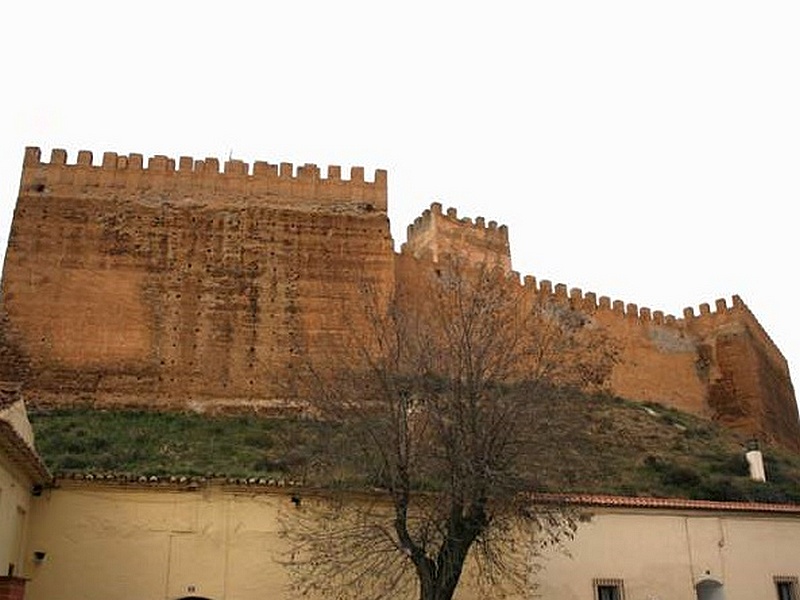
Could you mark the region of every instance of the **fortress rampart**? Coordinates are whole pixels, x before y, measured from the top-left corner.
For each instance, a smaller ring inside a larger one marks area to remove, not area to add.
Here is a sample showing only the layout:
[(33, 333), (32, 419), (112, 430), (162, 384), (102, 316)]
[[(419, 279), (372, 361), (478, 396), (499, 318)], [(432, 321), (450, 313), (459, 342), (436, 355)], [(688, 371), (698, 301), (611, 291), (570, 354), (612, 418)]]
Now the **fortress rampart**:
[(783, 356), (739, 296), (686, 310), (678, 316), (512, 272), (507, 228), (479, 217), (473, 221), (435, 203), (408, 227), (408, 240), (395, 255), (387, 215), (387, 172), (378, 170), (370, 183), (360, 168), (352, 168), (349, 180), (342, 180), (340, 167), (329, 167), (325, 179), (317, 166), (226, 161), (221, 172), (217, 159), (151, 157), (146, 166), (142, 155), (105, 152), (100, 165), (94, 165), (92, 154), (83, 150), (72, 165), (63, 150), (55, 150), (45, 164), (37, 147), (25, 152), (20, 188), (3, 272), (0, 335), (0, 378), (19, 381), (33, 404), (89, 403), (219, 410), (229, 407), (286, 411), (298, 400), (294, 373), (310, 351), (313, 361), (340, 361), (336, 349), (368, 326), (362, 304), (365, 279), (379, 301), (397, 289), (412, 294), (421, 276), (449, 256), (502, 267), (511, 285), (529, 299), (580, 315), (604, 341), (603, 347), (586, 346), (579, 362), (595, 351), (615, 359), (598, 379), (612, 393), (634, 400), (659, 402), (717, 420), (746, 434), (771, 439), (800, 451), (800, 427), (788, 366)]
[[(746, 434), (776, 440), (795, 449), (800, 449), (800, 428), (792, 383), (786, 359), (739, 296), (724, 300), (700, 304), (697, 311), (690, 307), (677, 316), (568, 286), (512, 271), (507, 229), (492, 222), (487, 227), (483, 219), (459, 219), (454, 208), (443, 212), (441, 205), (435, 202), (408, 229), (408, 242), (403, 245), (396, 270), (398, 285), (411, 287), (426, 263), (441, 261), (447, 256), (500, 266), (531, 301), (558, 306), (583, 315), (605, 336), (606, 342), (600, 352), (614, 352), (615, 360), (612, 371), (606, 382), (606, 389), (625, 398), (661, 403), (719, 421)], [(599, 351), (586, 345), (585, 354)]]
[(362, 168), (353, 169), (351, 181), (340, 181), (338, 167), (329, 168), (329, 179), (320, 179), (317, 167), (306, 165), (293, 176), (291, 167), (255, 163), (252, 176), (244, 164), (231, 160), (220, 174), (216, 160), (180, 159), (177, 171), (174, 160), (155, 156), (143, 170), (141, 156), (105, 153), (102, 166), (93, 166), (90, 153), (81, 151), (76, 165), (67, 165), (64, 151), (56, 150), (50, 163), (40, 163), (38, 149), (27, 150), (3, 274), (3, 326), (0, 348), (0, 371), (12, 379), (22, 379), (34, 404), (88, 401), (103, 404), (200, 407), (253, 406), (283, 410), (295, 400), (294, 377), (304, 347), (313, 348), (315, 360), (336, 360), (331, 345), (358, 329), (363, 314), (352, 309), (360, 297), (358, 284), (367, 278), (381, 295), (393, 288), (392, 244), (386, 212), (386, 172), (377, 171), (374, 184), (364, 181)]
[[(683, 310), (682, 317), (676, 317), (659, 310), (653, 310), (620, 300), (613, 300), (607, 296), (598, 296), (593, 292), (584, 292), (579, 288), (569, 288), (564, 284), (559, 283), (554, 286), (550, 280), (543, 280), (537, 284), (536, 277), (527, 275), (521, 284), (532, 293), (548, 301), (567, 305), (576, 310), (605, 318), (609, 315), (613, 315), (628, 322), (644, 326), (652, 325), (661, 326), (695, 336), (707, 336), (733, 326), (746, 327), (761, 351), (767, 355), (771, 363), (786, 377), (790, 376), (788, 364), (784, 356), (749, 308), (738, 295), (733, 295), (730, 306), (725, 298), (715, 299), (713, 311), (709, 303), (701, 303), (697, 315), (693, 307), (688, 307)], [(519, 278), (515, 271), (512, 275)]]
[(610, 382), (610, 389), (616, 394), (628, 398), (662, 403), (720, 421), (747, 434), (778, 439), (796, 449), (800, 435), (794, 392), (786, 359), (740, 297), (735, 295), (729, 304), (725, 299), (716, 299), (713, 311), (708, 303), (700, 304), (698, 314), (691, 307), (684, 309), (682, 318), (659, 311), (588, 292), (547, 281), (538, 282), (528, 275), (521, 284), (542, 301), (560, 304), (587, 315), (610, 336), (610, 340), (619, 353)]
[(113, 152), (104, 152), (100, 166), (93, 165), (93, 154), (89, 151), (79, 151), (76, 164), (67, 164), (67, 152), (60, 149), (53, 149), (49, 163), (42, 163), (40, 148), (28, 148), (25, 153), (21, 189), (29, 193), (46, 193), (68, 197), (76, 195), (100, 198), (113, 196), (123, 191), (134, 194), (186, 195), (197, 198), (227, 202), (245, 199), (251, 201), (259, 198), (274, 204), (279, 203), (293, 204), (311, 202), (332, 206), (338, 204), (351, 205), (385, 212), (387, 208), (387, 176), (384, 170), (375, 171), (374, 182), (366, 182), (363, 167), (352, 167), (349, 180), (342, 179), (340, 166), (328, 166), (327, 178), (322, 178), (318, 167), (311, 163), (295, 168), (291, 163), (271, 164), (259, 160), (251, 166), (240, 160), (226, 160), (221, 173), (218, 158), (198, 160), (183, 156), (178, 160), (159, 155), (149, 158), (146, 168), (142, 154), (119, 155)]

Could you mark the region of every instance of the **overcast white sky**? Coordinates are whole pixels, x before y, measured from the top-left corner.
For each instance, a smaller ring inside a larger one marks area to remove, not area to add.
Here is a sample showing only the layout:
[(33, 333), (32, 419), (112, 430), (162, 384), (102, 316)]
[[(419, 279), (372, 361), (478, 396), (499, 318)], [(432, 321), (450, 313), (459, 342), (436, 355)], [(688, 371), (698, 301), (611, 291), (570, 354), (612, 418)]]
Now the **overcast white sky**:
[(458, 2), (186, 2), (176, 1), (100, 2), (3, 2), (0, 14), (0, 244), (4, 249), (16, 196), (24, 146), (64, 147), (73, 163), (78, 149), (131, 153), (228, 157), (275, 162), (357, 165), (388, 170), (392, 228), (397, 247), (405, 238), (405, 226), (434, 200), (459, 209), (459, 215), (491, 218), (510, 227), (514, 268), (524, 273), (679, 315), (684, 308), (739, 293), (783, 351), (797, 377), (800, 360), (796, 266), (799, 234), (795, 214), (800, 188), (800, 4), (795, 1), (554, 1), (470, 3)]

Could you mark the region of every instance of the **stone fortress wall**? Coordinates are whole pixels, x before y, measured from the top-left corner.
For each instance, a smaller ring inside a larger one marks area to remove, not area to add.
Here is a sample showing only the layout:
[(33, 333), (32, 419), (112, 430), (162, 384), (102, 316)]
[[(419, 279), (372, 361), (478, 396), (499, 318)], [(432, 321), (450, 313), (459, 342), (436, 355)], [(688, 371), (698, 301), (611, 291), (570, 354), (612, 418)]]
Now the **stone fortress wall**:
[(145, 170), (140, 156), (104, 155), (102, 166), (93, 166), (90, 153), (80, 152), (77, 164), (66, 165), (63, 151), (55, 150), (50, 163), (41, 163), (37, 149), (28, 149), (3, 274), (4, 339), (0, 353), (0, 370), (5, 378), (23, 379), (29, 401), (47, 403), (78, 401), (158, 406), (245, 404), (283, 405), (293, 397), (293, 374), (304, 341), (323, 358), (338, 334), (358, 326), (358, 315), (349, 310), (359, 294), (355, 284), (366, 276), (384, 291), (393, 287), (392, 244), (386, 212), (386, 175), (378, 170), (372, 183), (364, 181), (363, 169), (353, 169), (350, 180), (340, 180), (338, 168), (330, 168), (326, 180), (312, 164), (296, 169), (256, 163), (250, 175), (245, 164), (230, 160), (221, 174), (215, 160), (181, 159), (177, 171), (173, 160), (154, 156)]
[(315, 165), (226, 162), (222, 172), (216, 159), (152, 157), (145, 168), (142, 156), (104, 153), (101, 165), (94, 165), (91, 153), (80, 151), (76, 164), (67, 164), (65, 151), (54, 150), (49, 162), (42, 162), (38, 148), (27, 149), (4, 270), (0, 348), (0, 377), (21, 381), (27, 400), (44, 404), (82, 402), (143, 406), (219, 408), (242, 406), (284, 410), (296, 400), (293, 375), (302, 359), (299, 348), (308, 348), (315, 361), (336, 361), (335, 348), (366, 326), (362, 305), (364, 280), (379, 298), (402, 286), (413, 286), (416, 277), (446, 254), (499, 263), (527, 295), (580, 311), (605, 332), (619, 355), (610, 378), (610, 391), (628, 399), (658, 402), (720, 421), (731, 427), (800, 450), (800, 426), (787, 361), (740, 298), (686, 310), (679, 318), (528, 276), (522, 279), (512, 271), (507, 228), (478, 218), (473, 221), (435, 203), (409, 227), (407, 244), (395, 255), (388, 222), (386, 172), (376, 171), (373, 181), (365, 181), (363, 169), (353, 168), (349, 180), (342, 180), (339, 167), (330, 167), (324, 179)]
[[(508, 276), (538, 301), (564, 306), (590, 317), (593, 324), (606, 333), (618, 356), (609, 381), (609, 390), (622, 397), (640, 401), (657, 402), (722, 422), (749, 435), (778, 441), (800, 451), (800, 426), (794, 392), (786, 359), (739, 296), (734, 296), (730, 304), (724, 299), (715, 300), (713, 311), (708, 303), (700, 304), (698, 313), (692, 308), (685, 308), (681, 317), (588, 292), (528, 276), (521, 279), (519, 274), (512, 271), (507, 228), (481, 219), (459, 218), (454, 208), (445, 209), (436, 202), (408, 228), (408, 239), (400, 254), (422, 262), (435, 261), (448, 253), (504, 266)], [(397, 270), (398, 275), (410, 270), (406, 268)]]

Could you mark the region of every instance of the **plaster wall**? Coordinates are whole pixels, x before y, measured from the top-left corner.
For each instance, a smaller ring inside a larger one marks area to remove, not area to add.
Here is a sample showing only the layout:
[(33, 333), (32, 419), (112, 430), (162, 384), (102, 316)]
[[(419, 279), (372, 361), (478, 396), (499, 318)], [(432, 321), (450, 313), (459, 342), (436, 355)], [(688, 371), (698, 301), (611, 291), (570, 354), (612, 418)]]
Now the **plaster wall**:
[(796, 552), (800, 539), (800, 519), (793, 517), (760, 516), (722, 513), (686, 513), (632, 510), (618, 511), (605, 509), (596, 512), (591, 522), (582, 525), (575, 540), (569, 545), (570, 557), (555, 554), (546, 561), (540, 591), (542, 597), (563, 600), (592, 599), (593, 579), (622, 580), (626, 600), (644, 600), (695, 599), (695, 584), (709, 579), (722, 583), (726, 600), (777, 599), (774, 576), (800, 577), (800, 556)]
[(17, 466), (8, 459), (5, 453), (0, 453), (0, 575), (12, 574), (19, 577), (27, 575), (27, 565), (25, 550), (25, 542), (27, 535), (30, 511), (31, 490), (32, 484), (30, 478), (23, 474)]
[[(46, 562), (30, 566), (27, 599), (40, 600), (67, 596), (95, 600), (117, 597), (173, 600), (189, 595), (232, 600), (291, 598), (286, 572), (276, 561), (286, 549), (278, 535), (278, 515), (281, 510), (293, 510), (288, 494), (277, 491), (253, 493), (211, 486), (198, 491), (117, 487), (68, 481), (63, 488), (48, 491), (34, 501), (28, 548), (47, 551)], [(525, 597), (540, 597), (552, 600), (592, 600), (594, 579), (618, 579), (623, 582), (626, 600), (694, 600), (694, 585), (707, 578), (722, 582), (727, 600), (776, 599), (774, 576), (800, 576), (800, 517), (683, 510), (597, 509), (590, 523), (580, 524), (576, 539), (567, 545), (569, 555), (553, 552), (545, 555), (537, 589)], [(478, 596), (463, 588), (459, 600), (477, 600)]]
[(68, 596), (88, 600), (114, 598), (173, 599), (191, 595), (219, 599), (289, 598), (287, 574), (278, 563), (283, 547), (278, 535), (277, 515), (280, 505), (291, 506), (286, 495), (227, 493), (215, 488), (200, 492), (74, 488), (48, 491), (35, 502), (28, 548), (47, 551), (47, 560), (32, 568), (27, 589), (27, 600), (46, 599)]

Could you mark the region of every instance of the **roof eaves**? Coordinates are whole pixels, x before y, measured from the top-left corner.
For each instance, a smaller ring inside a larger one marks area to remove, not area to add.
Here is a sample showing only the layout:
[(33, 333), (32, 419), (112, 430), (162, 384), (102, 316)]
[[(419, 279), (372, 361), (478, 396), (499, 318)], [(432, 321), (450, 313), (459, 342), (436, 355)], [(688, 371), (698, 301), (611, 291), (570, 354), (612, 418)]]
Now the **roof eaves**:
[(22, 438), (8, 421), (0, 419), (0, 447), (7, 455), (10, 461), (16, 465), (37, 484), (42, 485), (52, 482), (52, 476), (36, 452)]
[(563, 503), (567, 505), (630, 508), (655, 508), (685, 510), (697, 510), (775, 513), (800, 514), (800, 505), (790, 504), (726, 501), (697, 500), (678, 498), (637, 497), (587, 494), (570, 494), (536, 493), (533, 496), (534, 501), (549, 503)]

